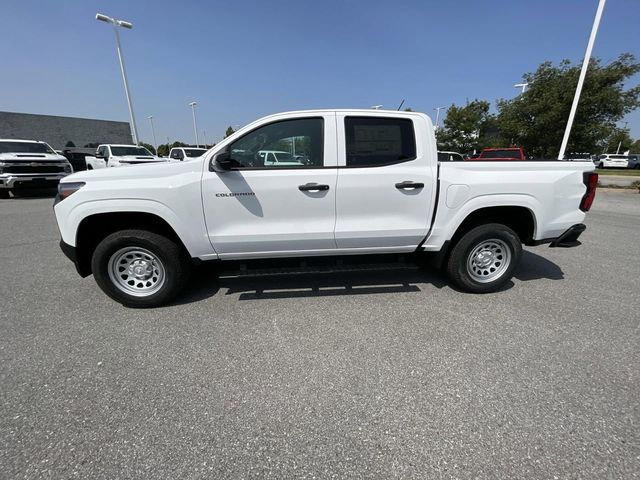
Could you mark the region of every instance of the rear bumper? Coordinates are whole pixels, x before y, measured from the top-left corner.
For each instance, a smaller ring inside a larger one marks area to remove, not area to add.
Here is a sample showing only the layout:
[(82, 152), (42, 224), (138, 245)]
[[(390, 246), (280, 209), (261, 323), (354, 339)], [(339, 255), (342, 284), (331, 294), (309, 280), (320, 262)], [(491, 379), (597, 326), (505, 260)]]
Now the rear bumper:
[(549, 243), (552, 248), (558, 247), (565, 248), (575, 247), (581, 245), (581, 243), (578, 239), (582, 233), (586, 230), (586, 225), (580, 223), (572, 226), (558, 237), (533, 241), (530, 245), (535, 246)]

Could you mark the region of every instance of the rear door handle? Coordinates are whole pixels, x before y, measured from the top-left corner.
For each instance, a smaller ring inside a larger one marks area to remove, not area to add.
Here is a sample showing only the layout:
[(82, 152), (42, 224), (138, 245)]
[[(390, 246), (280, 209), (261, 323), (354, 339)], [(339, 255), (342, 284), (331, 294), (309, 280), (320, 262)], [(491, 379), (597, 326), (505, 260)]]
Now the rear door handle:
[(424, 188), (424, 183), (418, 182), (406, 181), (404, 181), (400, 183), (396, 183), (395, 186), (398, 189), (420, 189)]
[(310, 183), (306, 183), (308, 184), (300, 185), (298, 187), (300, 191), (311, 191), (309, 192), (325, 191), (329, 190), (329, 185), (324, 184)]

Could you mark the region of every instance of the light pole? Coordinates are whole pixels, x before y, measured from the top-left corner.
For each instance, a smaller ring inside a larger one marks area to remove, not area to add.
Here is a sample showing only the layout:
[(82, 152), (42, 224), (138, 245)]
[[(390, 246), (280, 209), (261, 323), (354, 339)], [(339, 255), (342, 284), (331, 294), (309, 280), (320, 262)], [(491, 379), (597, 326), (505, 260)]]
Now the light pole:
[(371, 108), (375, 110), (378, 110), (382, 108), (384, 106), (382, 105), (374, 105), (369, 108)]
[(195, 137), (196, 142), (196, 146), (199, 147), (198, 135), (197, 130), (196, 118), (195, 111), (195, 107), (197, 104), (197, 102), (193, 101), (188, 104), (192, 107), (193, 122)]
[(525, 93), (526, 89), (526, 87), (530, 84), (526, 82), (524, 83), (514, 84), (514, 88), (522, 88), (521, 93)]
[(132, 103), (131, 95), (129, 89), (125, 66), (120, 40), (118, 27), (132, 29), (133, 25), (129, 22), (122, 20), (118, 20), (97, 12), (96, 17), (97, 20), (109, 23), (113, 26), (115, 34), (117, 51), (119, 61), (124, 84), (126, 97), (130, 116), (130, 123), (131, 133), (134, 144), (138, 145), (138, 135)]
[[(622, 140), (621, 139), (617, 148), (616, 154), (618, 154), (621, 147)], [(625, 120), (625, 128), (624, 126), (623, 130), (626, 130), (626, 128), (628, 124), (627, 120), (626, 122)]]
[(147, 117), (149, 118), (152, 134), (153, 140), (153, 144), (155, 151), (156, 155), (158, 155), (158, 146), (156, 140), (154, 127), (153, 120), (153, 116), (151, 115)]
[(433, 109), (437, 111), (436, 117), (435, 128), (437, 129), (439, 126), (439, 122), (440, 110), (446, 109), (448, 107), (444, 107), (437, 107)]
[(562, 160), (564, 157), (570, 134), (585, 78), (593, 47), (606, 1), (607, 0), (599, 0), (598, 6), (592, 27), (579, 78), (565, 131), (561, 145), (560, 151), (558, 155), (558, 159)]

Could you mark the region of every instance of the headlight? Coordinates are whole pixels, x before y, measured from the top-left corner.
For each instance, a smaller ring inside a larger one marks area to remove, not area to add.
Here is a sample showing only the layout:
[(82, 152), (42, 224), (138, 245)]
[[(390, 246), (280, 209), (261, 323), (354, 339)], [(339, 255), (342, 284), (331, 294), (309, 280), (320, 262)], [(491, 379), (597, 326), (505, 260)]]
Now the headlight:
[(58, 194), (60, 201), (65, 199), (71, 195), (76, 192), (85, 185), (85, 182), (60, 182), (58, 186)]

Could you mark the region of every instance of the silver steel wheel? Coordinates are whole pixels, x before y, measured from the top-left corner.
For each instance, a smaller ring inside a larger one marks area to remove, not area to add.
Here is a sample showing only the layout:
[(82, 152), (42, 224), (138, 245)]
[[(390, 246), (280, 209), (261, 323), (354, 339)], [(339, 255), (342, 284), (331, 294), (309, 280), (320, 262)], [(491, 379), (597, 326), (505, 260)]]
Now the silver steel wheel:
[(467, 260), (467, 271), (471, 278), (480, 283), (489, 283), (499, 278), (505, 273), (511, 262), (511, 251), (504, 241), (497, 239), (490, 239), (483, 241), (472, 250)]
[(120, 290), (127, 294), (138, 297), (144, 297), (149, 296), (155, 293), (164, 285), (166, 278), (165, 270), (161, 261), (155, 254), (141, 247), (125, 247), (115, 252), (110, 258), (108, 264), (108, 272), (111, 282)]

